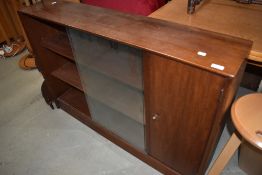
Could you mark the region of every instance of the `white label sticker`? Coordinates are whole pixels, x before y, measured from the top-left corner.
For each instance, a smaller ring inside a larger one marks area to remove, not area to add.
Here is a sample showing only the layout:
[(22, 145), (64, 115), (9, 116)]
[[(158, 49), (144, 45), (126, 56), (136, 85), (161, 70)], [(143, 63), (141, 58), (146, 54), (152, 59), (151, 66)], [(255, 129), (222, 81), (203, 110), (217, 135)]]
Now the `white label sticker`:
[(213, 68), (220, 70), (224, 70), (224, 66), (212, 63), (211, 66)]
[(53, 5), (57, 3), (58, 2), (53, 1), (55, 2), (50, 3)]
[(200, 57), (201, 56), (205, 57), (207, 54), (207, 53), (202, 51), (198, 51), (197, 53)]

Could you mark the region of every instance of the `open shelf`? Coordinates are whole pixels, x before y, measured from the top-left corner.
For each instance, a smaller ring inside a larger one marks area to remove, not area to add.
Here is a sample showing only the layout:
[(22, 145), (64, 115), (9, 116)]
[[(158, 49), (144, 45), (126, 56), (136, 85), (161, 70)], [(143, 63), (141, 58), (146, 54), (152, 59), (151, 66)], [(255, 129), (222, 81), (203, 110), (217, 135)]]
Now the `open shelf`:
[(83, 91), (83, 87), (82, 87), (79, 75), (75, 64), (70, 62), (68, 62), (58, 69), (53, 72), (52, 73), (53, 76), (63, 81), (80, 90)]
[(43, 47), (44, 47), (52, 51), (69, 59), (73, 61), (74, 61), (74, 58), (71, 46), (70, 47), (70, 42), (67, 35), (64, 33), (60, 32), (60, 33), (55, 35), (51, 37), (43, 37), (41, 42)]
[(78, 119), (83, 120), (92, 118), (90, 116), (88, 105), (87, 105), (84, 93), (74, 88), (71, 88), (68, 90), (56, 100), (58, 101), (60, 107), (64, 110), (70, 114), (74, 116), (77, 116)]

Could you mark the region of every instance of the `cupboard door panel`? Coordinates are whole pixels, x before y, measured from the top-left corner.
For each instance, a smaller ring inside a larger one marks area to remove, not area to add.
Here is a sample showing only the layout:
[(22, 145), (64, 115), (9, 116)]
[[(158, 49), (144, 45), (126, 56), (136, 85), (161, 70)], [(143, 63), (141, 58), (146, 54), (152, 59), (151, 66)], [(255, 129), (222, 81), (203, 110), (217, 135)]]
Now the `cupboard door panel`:
[(198, 170), (210, 132), (215, 115), (217, 107), (222, 96), (224, 82), (224, 78), (206, 71), (178, 62), (161, 57), (153, 54), (145, 53), (144, 60), (144, 84), (145, 94), (146, 116), (147, 150), (149, 154), (174, 169), (183, 174), (196, 174)]

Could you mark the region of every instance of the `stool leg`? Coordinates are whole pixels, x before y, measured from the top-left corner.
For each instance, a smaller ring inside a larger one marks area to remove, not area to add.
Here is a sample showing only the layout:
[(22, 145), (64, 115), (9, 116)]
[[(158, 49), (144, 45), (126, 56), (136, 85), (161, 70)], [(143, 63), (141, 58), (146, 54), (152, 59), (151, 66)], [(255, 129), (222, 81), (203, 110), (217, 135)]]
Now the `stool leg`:
[(237, 137), (235, 133), (233, 133), (231, 137), (227, 143), (218, 157), (212, 166), (208, 174), (209, 175), (219, 175), (222, 170), (223, 170), (225, 166), (228, 162), (236, 150), (237, 150), (241, 143), (241, 140)]

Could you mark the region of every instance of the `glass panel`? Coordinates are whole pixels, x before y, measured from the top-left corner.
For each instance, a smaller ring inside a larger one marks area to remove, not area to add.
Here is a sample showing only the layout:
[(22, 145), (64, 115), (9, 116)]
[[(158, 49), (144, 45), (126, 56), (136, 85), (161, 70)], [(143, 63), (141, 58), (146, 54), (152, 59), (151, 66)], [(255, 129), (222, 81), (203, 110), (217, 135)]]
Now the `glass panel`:
[(143, 94), (142, 71), (142, 54), (141, 50), (134, 48), (93, 35), (72, 29), (68, 29), (68, 32), (74, 52), (75, 58), (85, 93), (91, 115), (93, 120), (115, 133), (138, 148), (144, 150), (144, 113)]

